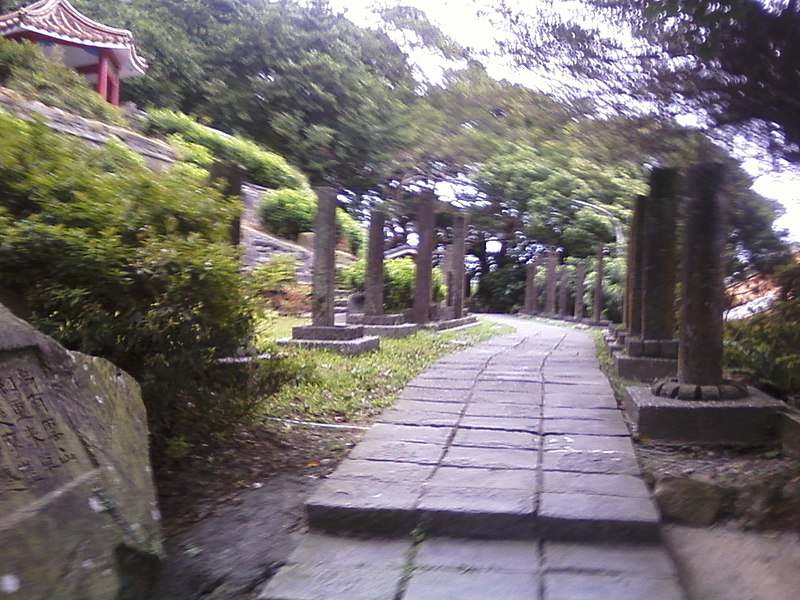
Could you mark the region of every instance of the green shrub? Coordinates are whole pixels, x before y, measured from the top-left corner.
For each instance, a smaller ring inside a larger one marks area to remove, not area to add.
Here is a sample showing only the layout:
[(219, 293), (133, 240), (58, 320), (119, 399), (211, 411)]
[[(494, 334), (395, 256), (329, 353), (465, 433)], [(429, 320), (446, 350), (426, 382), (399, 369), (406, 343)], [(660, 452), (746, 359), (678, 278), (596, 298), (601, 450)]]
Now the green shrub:
[(97, 94), (87, 79), (71, 69), (55, 62), (46, 56), (40, 47), (27, 41), (19, 42), (0, 38), (0, 85), (13, 89), (29, 99), (38, 100), (47, 105), (57, 107), (82, 116), (113, 124), (123, 124), (124, 120), (121, 111), (107, 102)]
[(800, 299), (792, 299), (779, 302), (769, 311), (741, 321), (726, 322), (724, 343), (725, 357), (725, 369), (732, 373), (744, 375), (754, 383), (772, 393), (797, 401), (800, 396)]
[[(384, 262), (384, 306), (387, 311), (400, 311), (410, 308), (413, 304), (416, 270), (416, 265), (414, 259), (407, 257), (389, 260)], [(346, 288), (355, 291), (364, 291), (366, 272), (366, 263), (364, 259), (360, 259), (352, 265), (343, 270), (340, 275), (340, 284)], [(433, 289), (434, 301), (438, 302), (444, 300), (446, 292), (443, 278), (439, 269), (433, 269)]]
[[(261, 224), (268, 230), (278, 235), (295, 241), (302, 232), (312, 231), (317, 208), (317, 199), (314, 192), (286, 189), (266, 191), (259, 207), (259, 216)], [(336, 212), (336, 218), (337, 226), (343, 238), (347, 241), (349, 250), (353, 253), (357, 253), (363, 242), (364, 233), (357, 221), (342, 209), (338, 208)]]
[[(300, 171), (293, 167), (281, 156), (266, 150), (255, 142), (236, 136), (232, 136), (205, 126), (199, 123), (190, 116), (167, 109), (152, 109), (148, 111), (145, 131), (150, 134), (160, 134), (168, 137), (180, 135), (179, 147), (186, 151), (189, 144), (205, 147), (216, 159), (234, 161), (244, 166), (248, 172), (248, 179), (257, 184), (271, 188), (286, 188), (308, 190), (308, 181)], [(202, 166), (207, 166), (208, 156), (194, 148), (185, 154), (186, 160), (197, 161)]]
[(364, 241), (364, 231), (359, 222), (342, 209), (339, 209), (336, 216), (337, 226), (342, 237), (347, 241), (349, 250), (353, 254), (357, 254), (362, 246)]
[(251, 286), (256, 294), (262, 294), (266, 292), (279, 291), (296, 283), (296, 260), (293, 256), (287, 255), (279, 255), (274, 257), (269, 261), (258, 266), (249, 273), (248, 276)]
[(269, 191), (265, 193), (258, 210), (261, 224), (267, 229), (275, 234), (295, 241), (300, 233), (312, 230), (316, 211), (317, 197), (311, 192), (287, 189)]
[[(239, 207), (206, 185), (207, 175), (181, 167), (159, 174), (150, 171), (122, 146), (93, 149), (51, 132), (42, 124), (24, 122), (0, 114), (0, 197), (0, 286), (22, 296), (32, 323), (70, 348), (105, 357), (132, 374), (141, 384), (156, 449), (176, 448), (228, 427), (254, 405), (258, 389), (272, 390), (279, 380), (266, 384), (254, 373), (252, 383), (233, 391), (226, 386), (226, 378), (212, 377), (219, 357), (235, 354), (252, 341), (252, 305), (240, 272), (235, 249), (228, 243), (229, 225)], [(282, 372), (283, 366), (276, 363), (263, 368)]]

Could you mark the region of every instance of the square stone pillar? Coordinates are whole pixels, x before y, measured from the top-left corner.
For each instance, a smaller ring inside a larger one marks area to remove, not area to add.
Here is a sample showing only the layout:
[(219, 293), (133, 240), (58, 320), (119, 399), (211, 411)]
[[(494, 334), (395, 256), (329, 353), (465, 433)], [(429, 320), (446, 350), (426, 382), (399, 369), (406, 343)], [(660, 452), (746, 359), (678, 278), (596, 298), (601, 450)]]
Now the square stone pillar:
[(584, 315), (584, 302), (583, 298), (585, 289), (585, 279), (587, 271), (587, 266), (585, 262), (582, 261), (577, 264), (575, 283), (575, 293), (574, 318), (579, 321), (583, 319)]
[(385, 213), (374, 208), (370, 213), (369, 234), (366, 269), (364, 314), (368, 316), (379, 316), (383, 314), (384, 286), (384, 235)]
[(544, 312), (548, 315), (554, 315), (556, 312), (556, 297), (557, 277), (558, 255), (554, 248), (548, 251), (547, 258), (547, 269), (545, 283), (545, 301)]
[(674, 338), (675, 320), (675, 286), (677, 270), (676, 259), (676, 234), (678, 203), (678, 171), (673, 168), (653, 168), (650, 180), (651, 191), (642, 221), (643, 239), (642, 264), (642, 317), (641, 336), (643, 340), (669, 340)]
[(600, 323), (604, 301), (603, 288), (604, 266), (604, 246), (600, 243), (597, 247), (596, 270), (596, 279), (594, 288), (593, 309), (593, 314), (592, 321), (595, 323)]
[(335, 260), (335, 252), (337, 241), (336, 212), (337, 202), (337, 193), (335, 189), (328, 187), (321, 187), (316, 190), (318, 198), (317, 212), (314, 224), (314, 252), (312, 306), (312, 326), (334, 326)]
[[(220, 191), (226, 196), (241, 197), (242, 186), (246, 178), (247, 170), (243, 165), (230, 161), (216, 161), (211, 166), (209, 170), (209, 181), (213, 185), (221, 181), (225, 181)], [(237, 215), (231, 224), (231, 230), (230, 237), (232, 245), (239, 245), (241, 240), (241, 216)]]
[(535, 256), (530, 263), (526, 265), (525, 305), (525, 314), (534, 315), (538, 313), (538, 291), (536, 281), (536, 276), (538, 267)]
[(467, 223), (467, 217), (464, 215), (456, 215), (454, 219), (453, 230), (453, 241), (451, 251), (450, 279), (449, 288), (451, 293), (454, 319), (459, 319), (463, 317), (464, 311), (465, 266), (464, 263), (466, 247)]
[(419, 240), (416, 259), (416, 271), (414, 297), (412, 312), (413, 321), (419, 324), (427, 323), (430, 319), (430, 315), (432, 299), (432, 265), (434, 246), (435, 221), (434, 204), (434, 195), (432, 191), (426, 189), (421, 195), (418, 202), (416, 217), (416, 227)]
[(568, 317), (568, 301), (569, 279), (569, 271), (567, 265), (565, 264), (560, 267), (558, 290), (558, 315), (562, 317)]
[(642, 320), (642, 255), (644, 243), (642, 225), (647, 204), (647, 197), (638, 195), (634, 202), (633, 212), (630, 229), (627, 262), (626, 287), (626, 308), (625, 323), (628, 330), (628, 335), (632, 337), (640, 337)]
[(694, 167), (689, 174), (690, 193), (685, 203), (685, 230), (681, 271), (680, 331), (678, 357), (678, 383), (702, 386), (717, 386), (722, 383), (723, 367), (723, 315), (725, 307), (724, 267), (728, 217), (728, 205), (726, 197), (721, 192), (724, 170), (722, 164), (707, 164)]

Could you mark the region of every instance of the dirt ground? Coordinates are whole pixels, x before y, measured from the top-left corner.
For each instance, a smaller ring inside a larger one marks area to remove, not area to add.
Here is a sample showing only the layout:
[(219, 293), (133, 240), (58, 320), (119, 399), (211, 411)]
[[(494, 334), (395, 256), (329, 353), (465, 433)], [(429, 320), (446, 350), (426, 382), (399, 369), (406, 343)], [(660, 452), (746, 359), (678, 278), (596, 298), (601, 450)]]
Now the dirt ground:
[[(360, 438), (364, 431), (271, 424), (264, 428), (245, 428), (222, 444), (210, 445), (170, 469), (161, 468), (159, 480), (167, 553), (152, 600), (253, 600), (264, 583), (276, 572), (296, 546), (304, 530), (303, 502)], [(766, 519), (758, 523), (731, 517), (726, 523), (702, 529), (670, 524), (664, 527), (664, 538), (677, 563), (691, 600), (795, 600), (800, 589), (800, 536), (797, 530), (777, 530), (770, 527), (790, 528), (796, 524), (797, 512), (792, 519)], [(759, 472), (769, 478), (785, 471), (786, 462), (772, 455), (682, 450), (677, 455), (656, 447), (649, 458), (669, 472), (717, 474), (727, 482), (746, 481)], [(758, 525), (760, 530), (743, 530)]]

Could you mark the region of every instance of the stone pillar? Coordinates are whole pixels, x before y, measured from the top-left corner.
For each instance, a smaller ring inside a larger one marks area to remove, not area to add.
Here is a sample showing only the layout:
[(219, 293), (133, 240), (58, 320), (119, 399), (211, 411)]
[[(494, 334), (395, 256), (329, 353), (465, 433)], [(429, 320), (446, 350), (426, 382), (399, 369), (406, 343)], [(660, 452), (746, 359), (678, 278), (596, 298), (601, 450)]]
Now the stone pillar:
[(583, 319), (584, 315), (584, 303), (583, 299), (585, 287), (585, 279), (587, 270), (587, 266), (585, 262), (582, 261), (577, 264), (575, 283), (575, 295), (574, 318), (579, 321)]
[(335, 252), (337, 241), (337, 231), (335, 214), (337, 203), (337, 193), (335, 189), (328, 187), (321, 187), (316, 190), (318, 198), (317, 213), (314, 225), (313, 301), (312, 306), (312, 326), (334, 326), (335, 259)]
[(416, 217), (416, 227), (419, 238), (419, 243), (417, 248), (414, 299), (412, 313), (414, 322), (421, 324), (427, 323), (430, 319), (430, 314), (432, 298), (432, 265), (434, 246), (434, 229), (435, 223), (434, 204), (434, 195), (432, 191), (424, 191), (418, 202)]
[(593, 315), (592, 319), (594, 323), (599, 323), (601, 320), (601, 316), (604, 302), (603, 289), (604, 263), (604, 248), (602, 244), (597, 246), (596, 273), (596, 277), (593, 302)]
[(558, 314), (562, 317), (567, 317), (568, 313), (568, 299), (569, 277), (569, 271), (567, 265), (565, 264), (560, 267), (558, 289)]
[(525, 314), (534, 315), (538, 313), (538, 291), (536, 283), (536, 277), (538, 266), (536, 260), (536, 256), (526, 267), (525, 305)]
[(725, 307), (724, 260), (727, 230), (727, 202), (725, 196), (720, 193), (724, 172), (722, 164), (705, 164), (694, 167), (689, 174), (689, 194), (685, 206), (685, 234), (683, 246), (680, 331), (678, 365), (678, 382), (705, 386), (720, 385), (722, 381), (723, 357), (723, 314)]
[(453, 319), (459, 319), (463, 317), (464, 311), (464, 303), (465, 267), (464, 263), (466, 246), (467, 224), (467, 219), (465, 215), (456, 215), (454, 220), (453, 231), (453, 241), (451, 251), (451, 283), (453, 314)]
[(384, 235), (385, 213), (374, 208), (370, 214), (369, 235), (366, 270), (364, 314), (370, 316), (378, 316), (383, 314), (384, 260)]
[(674, 312), (676, 269), (676, 229), (678, 205), (678, 171), (673, 168), (654, 168), (651, 174), (650, 181), (651, 191), (642, 221), (643, 240), (642, 263), (642, 316), (641, 337), (645, 340), (668, 340), (674, 338), (675, 317)]
[[(226, 196), (233, 196), (239, 198), (241, 195), (241, 190), (247, 174), (246, 168), (240, 164), (230, 161), (217, 161), (212, 164), (209, 170), (209, 181), (213, 185), (221, 180), (225, 182), (220, 191)], [(239, 245), (241, 238), (241, 218), (238, 214), (231, 224), (231, 230), (230, 237), (233, 245)]]
[(548, 251), (547, 260), (547, 269), (545, 283), (545, 301), (544, 312), (549, 315), (554, 315), (556, 311), (556, 294), (557, 276), (556, 271), (558, 263), (558, 254), (554, 248)]
[(629, 337), (641, 337), (642, 313), (642, 256), (644, 244), (642, 226), (648, 199), (644, 196), (638, 196), (635, 200), (629, 235), (630, 235), (627, 260), (626, 293), (626, 324)]

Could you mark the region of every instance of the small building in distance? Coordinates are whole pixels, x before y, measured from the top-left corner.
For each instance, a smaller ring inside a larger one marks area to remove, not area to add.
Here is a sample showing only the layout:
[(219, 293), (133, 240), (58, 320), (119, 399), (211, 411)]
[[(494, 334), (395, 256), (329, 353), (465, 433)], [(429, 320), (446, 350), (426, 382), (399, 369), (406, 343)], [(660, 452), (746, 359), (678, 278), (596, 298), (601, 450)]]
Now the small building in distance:
[(66, 0), (40, 0), (30, 5), (0, 16), (0, 36), (11, 39), (28, 40), (40, 46), (55, 59), (76, 70), (90, 81), (101, 96), (113, 105), (119, 105), (120, 83), (122, 79), (146, 74), (147, 63), (137, 55), (133, 34), (127, 30), (107, 26), (90, 19), (79, 12)]

